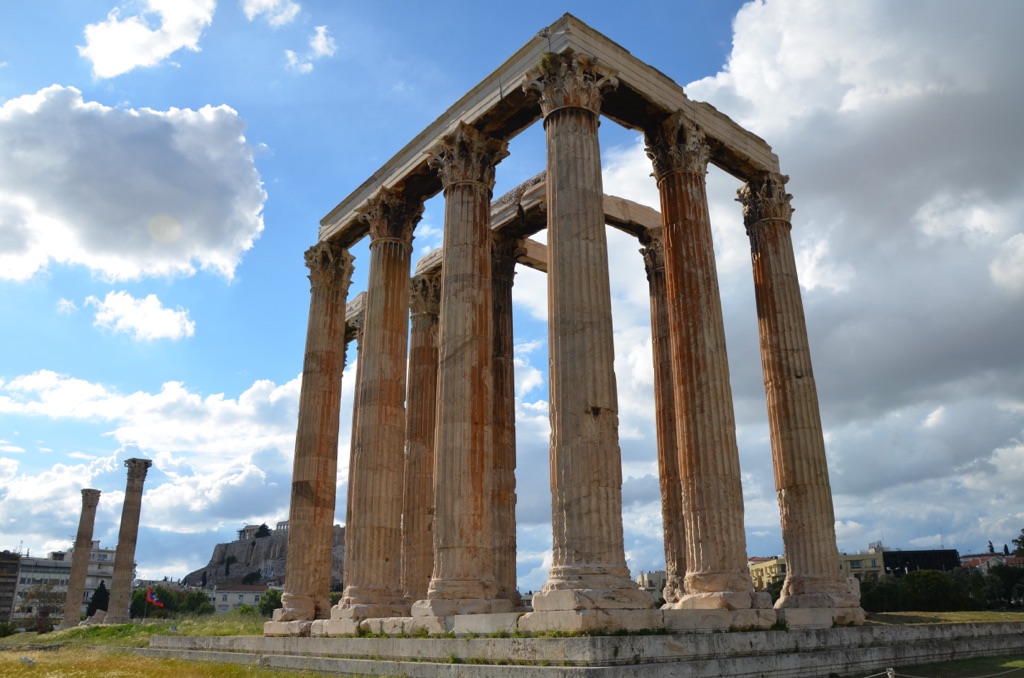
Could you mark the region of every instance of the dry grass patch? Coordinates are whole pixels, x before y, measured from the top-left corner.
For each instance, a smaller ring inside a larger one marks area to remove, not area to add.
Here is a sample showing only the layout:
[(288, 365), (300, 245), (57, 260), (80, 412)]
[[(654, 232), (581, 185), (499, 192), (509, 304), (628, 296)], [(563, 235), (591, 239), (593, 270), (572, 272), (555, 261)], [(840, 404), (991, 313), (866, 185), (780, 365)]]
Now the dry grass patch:
[(871, 613), (867, 615), (867, 624), (896, 625), (966, 623), (1019, 622), (1024, 622), (1024, 612), (976, 611), (934, 612), (901, 612)]
[(190, 661), (139, 656), (129, 651), (90, 649), (68, 647), (55, 650), (0, 650), (0, 675), (7, 677), (30, 676), (34, 678), (216, 678), (295, 678), (321, 676), (313, 673), (264, 669), (248, 665)]

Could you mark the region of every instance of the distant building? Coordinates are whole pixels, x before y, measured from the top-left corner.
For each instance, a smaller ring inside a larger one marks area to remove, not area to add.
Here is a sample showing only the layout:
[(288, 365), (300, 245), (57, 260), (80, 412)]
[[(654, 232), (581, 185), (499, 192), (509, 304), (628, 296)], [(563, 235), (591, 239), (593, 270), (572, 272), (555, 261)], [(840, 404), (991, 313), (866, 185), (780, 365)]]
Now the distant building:
[[(851, 554), (839, 553), (838, 568), (847, 579), (856, 579), (860, 581), (877, 580), (883, 571), (883, 563), (882, 554), (874, 553), (870, 551)], [(784, 582), (787, 572), (786, 560), (784, 556), (777, 556), (772, 558), (766, 558), (756, 557), (748, 559), (748, 567), (756, 590), (765, 590), (773, 584)]]
[(992, 567), (1000, 565), (1020, 568), (1024, 567), (1024, 558), (1004, 555), (1000, 553), (985, 553), (981, 554), (965, 554), (960, 556), (960, 566), (970, 571), (988, 575)]
[(14, 605), (16, 586), (17, 588), (19, 566), (21, 557), (20, 553), (4, 550), (0, 555), (0, 622), (10, 620)]
[(950, 572), (961, 566), (959, 555), (955, 549), (933, 549), (929, 550), (886, 550), (882, 552), (885, 572), (900, 578), (913, 571), (922, 570), (933, 570)]
[[(19, 567), (14, 595), (13, 610), (10, 616), (11, 620), (23, 623), (36, 617), (38, 613), (31, 604), (22, 602), (26, 594), (37, 586), (50, 584), (56, 593), (66, 594), (74, 553), (73, 548), (66, 552), (60, 551), (50, 553), (48, 558), (20, 558)], [(109, 592), (112, 584), (115, 550), (99, 548), (100, 540), (94, 540), (88, 556), (89, 560), (80, 613), (84, 614), (93, 595), (102, 581)], [(64, 601), (62, 597), (51, 614), (51, 619), (56, 623), (63, 619)]]
[(255, 607), (259, 604), (260, 599), (269, 587), (265, 585), (236, 585), (219, 588), (215, 588), (211, 594), (211, 601), (217, 614), (225, 614), (244, 605)]
[(641, 572), (635, 579), (636, 583), (655, 598), (659, 598), (661, 596), (666, 584), (667, 578), (665, 570), (660, 570), (651, 572)]

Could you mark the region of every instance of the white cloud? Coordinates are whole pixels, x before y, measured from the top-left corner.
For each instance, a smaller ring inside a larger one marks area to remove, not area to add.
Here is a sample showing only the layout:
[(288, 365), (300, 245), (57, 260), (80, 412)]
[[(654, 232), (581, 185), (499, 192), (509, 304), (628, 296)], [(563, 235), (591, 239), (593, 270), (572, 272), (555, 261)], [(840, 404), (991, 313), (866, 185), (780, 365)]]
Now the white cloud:
[(247, 19), (251, 21), (262, 15), (270, 26), (277, 27), (292, 23), (301, 9), (301, 5), (291, 0), (242, 0), (243, 10)]
[(333, 56), (336, 51), (336, 43), (325, 25), (315, 27), (315, 32), (309, 39), (309, 49), (305, 54), (301, 55), (292, 50), (285, 50), (285, 56), (288, 67), (297, 72), (305, 74), (313, 71), (313, 62), (323, 58)]
[(87, 298), (84, 304), (96, 307), (94, 325), (107, 328), (119, 333), (131, 334), (135, 340), (150, 341), (158, 339), (170, 339), (174, 340), (193, 336), (195, 331), (195, 322), (189, 319), (187, 310), (181, 308), (171, 309), (163, 307), (157, 295), (151, 294), (142, 299), (136, 299), (125, 291), (116, 292), (110, 291), (102, 301), (93, 296)]
[(200, 268), (231, 278), (241, 257), (263, 230), (262, 209), (266, 196), (254, 163), (253, 150), (244, 137), (244, 124), (235, 111), (225, 106), (162, 111), (112, 108), (83, 100), (78, 89), (54, 85), (35, 93), (6, 101), (0, 108), (0, 278), (24, 281), (53, 263), (83, 266), (108, 279), (135, 279), (145, 276), (193, 275)]
[(140, 67), (155, 66), (180, 49), (186, 49), (196, 52), (200, 51), (199, 40), (203, 30), (212, 23), (216, 0), (143, 0), (141, 13), (122, 18), (121, 8), (111, 10), (105, 21), (87, 25), (85, 31), (86, 45), (79, 47), (79, 54), (92, 63), (93, 75), (98, 78), (112, 78)]
[(994, 283), (1000, 288), (1006, 291), (1019, 296), (1024, 295), (1024, 233), (1018, 233), (1005, 241), (989, 267), (989, 272)]
[(78, 308), (74, 301), (64, 298), (60, 298), (57, 303), (57, 311), (61, 314), (71, 314), (78, 310)]

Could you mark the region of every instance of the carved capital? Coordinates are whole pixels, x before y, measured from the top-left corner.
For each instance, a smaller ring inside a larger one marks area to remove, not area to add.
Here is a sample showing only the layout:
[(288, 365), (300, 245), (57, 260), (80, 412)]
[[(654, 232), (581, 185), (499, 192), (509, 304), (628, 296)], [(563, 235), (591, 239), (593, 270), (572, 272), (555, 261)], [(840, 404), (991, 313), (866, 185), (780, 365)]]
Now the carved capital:
[(495, 235), (492, 244), (492, 278), (511, 284), (514, 278), (516, 261), (527, 252), (518, 239), (506, 236)]
[(760, 177), (749, 181), (737, 190), (737, 196), (736, 200), (742, 204), (744, 223), (749, 235), (750, 229), (759, 222), (765, 220), (778, 220), (790, 222), (794, 210), (790, 204), (792, 196), (785, 191), (785, 184), (789, 181), (789, 176), (765, 171)]
[(534, 72), (527, 72), (523, 89), (526, 93), (537, 92), (540, 96), (540, 106), (545, 119), (554, 111), (563, 108), (580, 108), (588, 110), (597, 115), (600, 111), (604, 91), (618, 87), (618, 80), (615, 73), (605, 74), (598, 70), (596, 57), (570, 53), (558, 54), (546, 51)]
[(363, 336), (365, 325), (365, 314), (361, 313), (346, 319), (346, 342), (356, 340), (360, 351), (363, 343)]
[(428, 165), (436, 169), (445, 189), (454, 184), (463, 183), (475, 183), (485, 185), (488, 191), (492, 191), (495, 181), (495, 167), (504, 158), (508, 156), (508, 142), (484, 134), (461, 121), (455, 130), (441, 138), (429, 155)]
[(421, 219), (424, 209), (422, 201), (409, 199), (401, 192), (382, 187), (368, 202), (365, 210), (358, 215), (357, 220), (367, 223), (372, 245), (382, 239), (399, 242), (411, 249), (412, 236), (414, 227)]
[(101, 492), (100, 490), (96, 489), (81, 489), (83, 508), (89, 509), (93, 509), (97, 507)]
[(440, 311), (440, 298), (441, 288), (440, 275), (436, 273), (414, 276), (410, 282), (410, 310), (413, 315), (423, 315), (438, 316)]
[(640, 241), (644, 246), (640, 251), (644, 259), (648, 280), (656, 273), (663, 273), (664, 269), (663, 234), (663, 229), (659, 227), (646, 229), (640, 237)]
[(331, 242), (319, 242), (305, 252), (305, 264), (310, 270), (309, 278), (313, 289), (321, 285), (336, 285), (347, 289), (353, 270), (354, 257), (350, 254), (346, 248)]
[(645, 150), (654, 167), (654, 175), (659, 182), (669, 173), (686, 171), (705, 174), (710, 157), (710, 150), (703, 131), (695, 122), (685, 117), (680, 110), (671, 116), (655, 131), (645, 134)]
[(128, 481), (144, 481), (146, 477), (148, 469), (152, 464), (151, 460), (136, 458), (132, 458), (125, 461), (125, 465), (128, 469)]

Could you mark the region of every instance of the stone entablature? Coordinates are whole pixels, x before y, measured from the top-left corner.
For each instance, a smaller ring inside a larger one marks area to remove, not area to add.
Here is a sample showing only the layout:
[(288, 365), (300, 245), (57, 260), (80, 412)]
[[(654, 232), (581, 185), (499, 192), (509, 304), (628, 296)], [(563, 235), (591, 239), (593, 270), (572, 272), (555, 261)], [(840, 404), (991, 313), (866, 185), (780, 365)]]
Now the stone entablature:
[[(834, 518), (820, 420), (791, 238), (791, 198), (771, 147), (707, 104), (692, 101), (668, 78), (567, 14), (526, 45), (321, 220), (320, 241), (306, 256), (312, 270), (310, 316), (297, 439), (289, 539), (306, 557), (290, 560), (282, 606), (264, 631), (269, 635), (346, 635), (363, 628), (392, 633), (452, 630), (587, 631), (656, 628), (767, 628), (780, 619), (796, 628), (863, 622), (856, 589), (836, 569)], [(747, 566), (739, 456), (705, 179), (709, 162), (745, 182), (738, 194), (750, 242), (783, 542), (792, 561), (778, 605), (753, 588)], [(651, 610), (651, 599), (629, 577), (623, 543), (618, 410), (605, 225), (629, 231), (643, 244), (655, 338), (659, 453), (667, 568), (664, 610)], [(532, 611), (522, 610), (506, 560), (514, 549), (514, 409), (507, 402), (509, 348), (497, 336), (511, 333), (511, 290), (516, 262), (548, 272), (553, 563), (545, 586), (532, 597)], [(339, 605), (328, 611), (319, 534), (334, 501), (339, 399), (346, 340), (358, 345), (349, 481), (346, 590)], [(643, 133), (660, 195), (661, 214), (603, 194), (598, 129), (601, 116)], [(546, 171), (491, 203), (496, 170), (513, 136), (543, 117), (547, 152)], [(444, 247), (410, 270), (411, 237), (425, 200), (444, 190)], [(345, 308), (352, 265), (348, 247), (370, 235), (368, 291)], [(430, 394), (406, 390), (405, 374), (431, 370)], [(437, 284), (437, 311), (421, 294)], [(528, 239), (546, 227), (547, 246)], [(432, 555), (422, 547), (425, 532), (432, 534)], [(408, 358), (410, 312), (415, 355)]]

